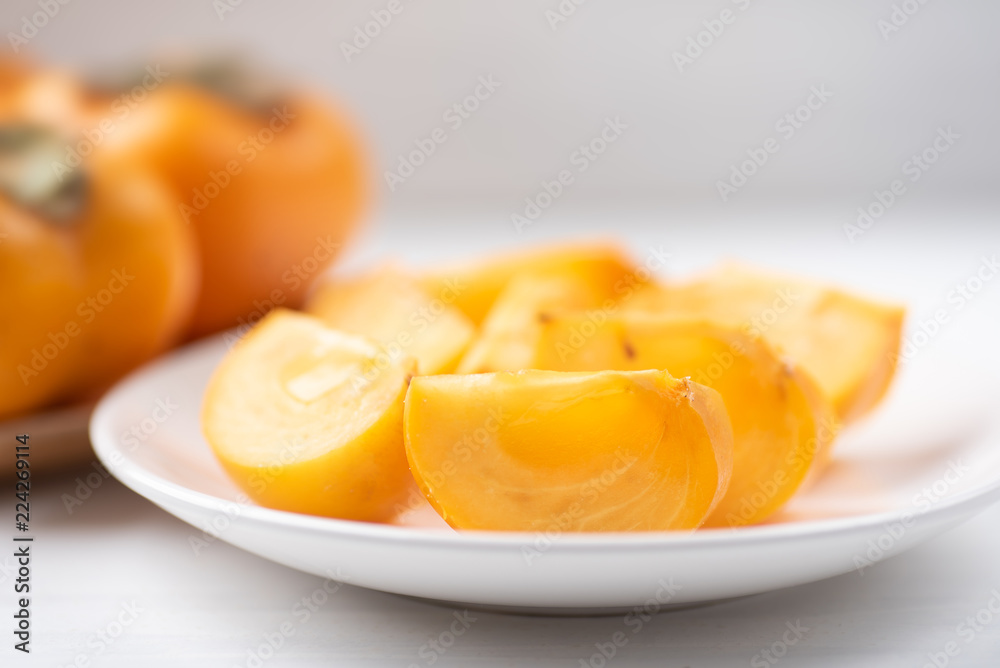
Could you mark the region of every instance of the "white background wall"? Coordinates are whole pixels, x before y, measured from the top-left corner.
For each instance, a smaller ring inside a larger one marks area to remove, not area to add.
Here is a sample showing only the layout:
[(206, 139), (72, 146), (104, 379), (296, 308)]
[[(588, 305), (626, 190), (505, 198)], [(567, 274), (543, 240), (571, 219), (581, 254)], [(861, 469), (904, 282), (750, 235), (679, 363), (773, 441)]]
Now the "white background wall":
[[(606, 117), (620, 117), (629, 129), (560, 199), (558, 208), (587, 205), (590, 201), (684, 203), (716, 210), (723, 205), (715, 184), (769, 136), (780, 140), (781, 150), (729, 201), (727, 212), (753, 202), (841, 201), (845, 217), (897, 176), (908, 157), (930, 145), (938, 128), (951, 126), (961, 139), (906, 195), (908, 207), (930, 199), (958, 204), (997, 200), (1000, 144), (1000, 4), (991, 0), (906, 1), (917, 12), (885, 40), (878, 26), (902, 0), (793, 1), (728, 0), (657, 2), (650, 0), (589, 0), (553, 30), (544, 12), (558, 9), (558, 1), (399, 0), (402, 11), (349, 63), (339, 46), (389, 1), (247, 0), (221, 15), (210, 0), (143, 1), (71, 0), (29, 42), (29, 49), (47, 60), (85, 67), (112, 63), (127, 55), (143, 57), (157, 47), (241, 45), (293, 75), (318, 83), (343, 100), (359, 118), (383, 170), (437, 126), (448, 128), (448, 140), (393, 194), (379, 178), (382, 202), (390, 211), (425, 203), (493, 207), (508, 213), (568, 164), (576, 147), (597, 135)], [(679, 72), (671, 56), (727, 8), (736, 18), (694, 64)], [(447, 108), (472, 92), (480, 75), (491, 75), (502, 85), (459, 129), (452, 131), (441, 117)], [(806, 100), (812, 86), (825, 86), (834, 95), (787, 141), (775, 129), (775, 122)], [(0, 7), (0, 26), (5, 36), (39, 8), (37, 0), (5, 0)]]

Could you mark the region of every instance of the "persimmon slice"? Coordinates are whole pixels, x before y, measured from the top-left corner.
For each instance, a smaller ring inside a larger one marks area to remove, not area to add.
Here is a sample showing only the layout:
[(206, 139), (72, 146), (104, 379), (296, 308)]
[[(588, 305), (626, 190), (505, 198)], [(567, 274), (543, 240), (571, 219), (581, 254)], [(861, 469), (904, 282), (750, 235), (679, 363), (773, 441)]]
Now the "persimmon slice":
[(574, 310), (600, 307), (605, 300), (610, 307), (614, 304), (607, 287), (577, 274), (547, 273), (537, 274), (529, 273), (514, 277), (496, 300), (482, 325), (480, 333), (458, 365), (457, 373), (479, 373), (495, 371), (515, 370), (532, 367), (531, 361), (543, 323), (568, 309)]
[(726, 491), (731, 469), (732, 433), (721, 397), (713, 390), (660, 371), (573, 373), (530, 370), (515, 372), (414, 377), (407, 395), (405, 413), (406, 450), (412, 473), (430, 503), (451, 526), (462, 529), (568, 532), (682, 530), (699, 527)]
[(415, 365), (411, 358), (389, 361), (374, 342), (328, 328), (313, 317), (279, 309), (266, 316), (221, 362), (207, 388), (202, 411), (203, 432), (209, 444), (230, 477), (255, 501), (270, 508), (349, 519), (376, 521), (389, 520), (412, 486), (406, 461), (402, 435), (403, 399)]
[(610, 317), (598, 323), (584, 314), (557, 317), (545, 325), (533, 363), (536, 368), (572, 371), (603, 369), (664, 369), (719, 391), (732, 423), (734, 442), (733, 476), (726, 494), (705, 523), (706, 527), (733, 527), (760, 522), (778, 509), (792, 496), (810, 472), (826, 459), (836, 430), (831, 407), (809, 377), (789, 361), (781, 359), (763, 340), (755, 339), (733, 328), (705, 321), (636, 314)]
[(631, 310), (692, 315), (711, 318), (764, 338), (808, 372), (832, 403), (841, 422), (853, 422), (871, 411), (885, 394), (895, 373), (905, 311), (902, 307), (876, 302), (814, 281), (767, 272), (738, 263), (728, 263), (694, 281), (651, 287), (638, 293), (626, 307)]
[(615, 244), (607, 242), (578, 243), (544, 246), (526, 250), (514, 251), (452, 264), (447, 264), (428, 270), (420, 279), (425, 289), (432, 294), (451, 290), (457, 294), (455, 304), (476, 325), (483, 323), (495, 301), (515, 276), (527, 274), (548, 273), (574, 277), (605, 286), (611, 293), (617, 284), (619, 291), (623, 290), (625, 280), (635, 269), (626, 252)]
[(453, 370), (475, 335), (475, 327), (452, 303), (458, 298), (456, 293), (445, 288), (433, 294), (424, 290), (413, 279), (397, 269), (387, 265), (363, 275), (345, 279), (334, 279), (320, 286), (306, 309), (334, 328), (369, 337), (379, 342), (390, 357), (411, 356), (417, 359), (419, 374), (447, 373)]

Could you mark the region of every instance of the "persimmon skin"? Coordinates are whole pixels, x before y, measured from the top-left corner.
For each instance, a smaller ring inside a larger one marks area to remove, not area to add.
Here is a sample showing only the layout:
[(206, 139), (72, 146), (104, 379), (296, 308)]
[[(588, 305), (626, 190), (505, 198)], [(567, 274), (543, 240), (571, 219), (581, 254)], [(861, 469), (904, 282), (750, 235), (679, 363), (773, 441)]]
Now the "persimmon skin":
[[(190, 229), (180, 220), (168, 191), (156, 177), (127, 163), (97, 158), (94, 164), (94, 186), (87, 214), (103, 218), (102, 224), (80, 227), (79, 241), (92, 261), (84, 308), (77, 305), (76, 314), (92, 332), (78, 374), (77, 393), (83, 393), (90, 388), (103, 388), (140, 364), (173, 347), (184, 335), (192, 316), (200, 286), (197, 243)], [(101, 308), (108, 291), (114, 295), (110, 303)], [(121, 284), (121, 292), (114, 293)]]
[(244, 108), (191, 83), (167, 80), (155, 88), (108, 139), (109, 148), (162, 175), (174, 191), (179, 210), (195, 232), (199, 243), (202, 284), (188, 336), (194, 338), (252, 321), (274, 306), (301, 307), (312, 280), (337, 258), (357, 227), (368, 201), (367, 167), (361, 140), (349, 119), (322, 99), (303, 93), (284, 97), (263, 109)]
[(216, 370), (206, 390), (201, 421), (205, 438), (230, 477), (249, 497), (264, 506), (286, 511), (363, 521), (388, 521), (400, 508), (414, 485), (406, 464), (403, 442), (403, 400), (416, 363), (408, 357), (380, 367), (375, 361), (380, 349), (372, 341), (331, 329), (312, 316), (277, 308), (237, 343)]
[(662, 368), (717, 390), (723, 398), (732, 423), (734, 439), (733, 476), (727, 493), (704, 523), (706, 527), (735, 527), (758, 523), (777, 511), (814, 471), (820, 470), (828, 457), (837, 430), (832, 408), (808, 375), (783, 359), (763, 341), (710, 321), (662, 316), (628, 314), (612, 316), (596, 327), (585, 315), (557, 317), (545, 325), (532, 366), (559, 371)]
[(132, 166), (97, 154), (84, 165), (87, 193), (84, 206), (71, 219), (55, 221), (28, 209), (0, 192), (0, 300), (6, 306), (0, 320), (3, 342), (0, 351), (0, 418), (15, 415), (60, 402), (92, 397), (129, 370), (173, 345), (186, 328), (198, 287), (195, 240), (177, 213), (172, 199), (157, 178)]
[(732, 435), (723, 402), (716, 392), (658, 371), (585, 373), (579, 374), (528, 370), (515, 373), (425, 376), (412, 379), (404, 415), (406, 450), (412, 473), (430, 503), (451, 526), (461, 529), (558, 532), (691, 530), (699, 526), (725, 492), (731, 470)]

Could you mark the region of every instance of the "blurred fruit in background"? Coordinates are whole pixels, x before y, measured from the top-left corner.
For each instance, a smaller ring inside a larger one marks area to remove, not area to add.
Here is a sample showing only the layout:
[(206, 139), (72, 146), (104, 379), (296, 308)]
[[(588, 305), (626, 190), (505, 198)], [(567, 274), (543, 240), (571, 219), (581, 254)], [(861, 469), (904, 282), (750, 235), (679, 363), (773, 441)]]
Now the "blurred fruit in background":
[(0, 419), (95, 395), (127, 371), (176, 343), (258, 319), (273, 306), (299, 306), (311, 282), (335, 259), (357, 225), (366, 199), (366, 170), (361, 142), (344, 115), (310, 93), (275, 86), (265, 77), (230, 59), (180, 66), (150, 65), (125, 84), (95, 86), (66, 73), (17, 61), (0, 61), (0, 305)]
[(79, 79), (71, 73), (60, 69), (49, 69), (18, 61), (0, 61), (0, 121), (6, 124), (28, 124), (38, 126), (47, 126), (61, 134), (68, 142), (83, 130), (87, 129), (90, 121), (86, 101), (86, 91)]
[[(190, 329), (192, 338), (235, 326), (276, 306), (299, 307), (311, 280), (337, 255), (357, 224), (365, 199), (365, 168), (361, 144), (352, 126), (340, 112), (306, 92), (285, 90), (231, 58), (186, 66), (147, 67), (141, 74), (141, 88), (150, 90), (147, 98), (137, 102), (123, 125), (108, 137), (108, 149), (155, 170), (172, 186), (180, 211), (199, 239), (202, 284)], [(107, 98), (109, 114), (120, 95)]]
[(189, 318), (198, 288), (195, 240), (177, 210), (169, 190), (155, 175), (99, 151), (65, 174), (51, 167), (65, 155), (66, 143), (52, 127), (11, 124), (0, 126), (0, 302), (4, 307), (0, 317), (0, 418), (59, 401), (84, 397), (176, 342)]

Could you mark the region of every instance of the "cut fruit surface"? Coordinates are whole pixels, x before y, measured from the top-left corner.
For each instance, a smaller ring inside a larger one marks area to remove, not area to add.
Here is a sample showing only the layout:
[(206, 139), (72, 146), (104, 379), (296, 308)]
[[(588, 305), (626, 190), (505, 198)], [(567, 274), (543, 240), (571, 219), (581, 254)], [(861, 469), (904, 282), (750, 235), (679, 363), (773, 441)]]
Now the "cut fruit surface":
[(475, 335), (475, 326), (452, 304), (458, 296), (455, 292), (444, 288), (434, 293), (429, 293), (419, 286), (414, 279), (389, 266), (384, 266), (365, 275), (350, 279), (335, 279), (320, 286), (310, 301), (306, 310), (333, 327), (347, 332), (366, 336), (382, 344), (387, 355), (392, 358), (408, 355), (416, 358), (420, 374), (446, 373), (453, 370)]
[(379, 347), (369, 340), (330, 329), (315, 318), (278, 308), (267, 316), (229, 352), (215, 372), (207, 388), (202, 411), (202, 426), (207, 441), (230, 476), (255, 501), (270, 508), (349, 519), (377, 521), (389, 519), (406, 497), (411, 485), (402, 439), (403, 400), (416, 363), (409, 357), (386, 364)]
[(453, 290), (458, 294), (454, 304), (477, 325), (482, 323), (496, 300), (513, 277), (524, 274), (550, 273), (566, 276), (575, 276), (592, 283), (606, 286), (609, 291), (624, 289), (623, 284), (635, 268), (626, 253), (614, 243), (592, 242), (548, 246), (485, 257), (473, 261), (444, 266), (427, 271), (420, 280), (430, 294), (438, 294), (446, 290)]
[(647, 286), (625, 307), (629, 310), (702, 316), (739, 328), (752, 335), (764, 337), (781, 352), (793, 359), (813, 378), (833, 405), (841, 422), (852, 422), (871, 411), (885, 394), (895, 373), (905, 309), (872, 301), (808, 280), (765, 272), (738, 263), (730, 263), (719, 268), (698, 280), (664, 286)]
[(635, 314), (612, 317), (598, 324), (583, 314), (557, 317), (545, 325), (533, 363), (535, 368), (571, 371), (606, 369), (663, 369), (717, 390), (723, 398), (732, 424), (734, 443), (733, 476), (726, 494), (706, 522), (705, 527), (738, 526), (760, 522), (782, 506), (796, 491), (810, 472), (817, 470), (827, 458), (836, 430), (831, 408), (811, 379), (789, 362), (782, 360), (768, 344), (732, 328), (705, 321)]
[(684, 530), (698, 528), (726, 491), (731, 469), (732, 434), (722, 399), (715, 391), (661, 371), (570, 373), (531, 371), (414, 377), (407, 395), (405, 413), (406, 450), (413, 475), (430, 503), (452, 527), (466, 529), (562, 532)]
[(595, 281), (577, 274), (541, 273), (516, 275), (507, 285), (495, 302), (481, 328), (481, 332), (459, 364), (457, 371), (461, 373), (477, 373), (532, 368), (532, 361), (543, 325), (558, 314), (569, 310), (608, 309), (614, 308), (613, 288), (602, 281)]

